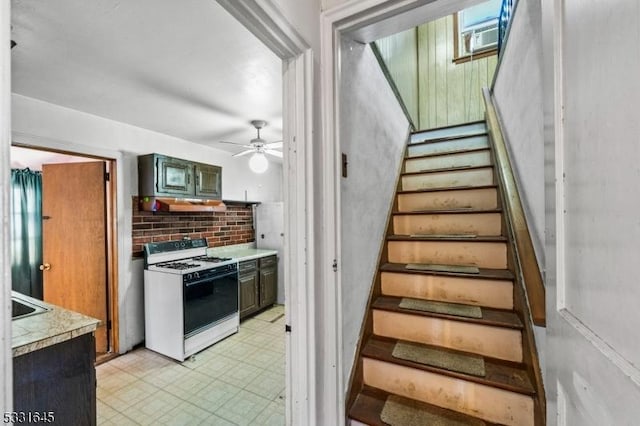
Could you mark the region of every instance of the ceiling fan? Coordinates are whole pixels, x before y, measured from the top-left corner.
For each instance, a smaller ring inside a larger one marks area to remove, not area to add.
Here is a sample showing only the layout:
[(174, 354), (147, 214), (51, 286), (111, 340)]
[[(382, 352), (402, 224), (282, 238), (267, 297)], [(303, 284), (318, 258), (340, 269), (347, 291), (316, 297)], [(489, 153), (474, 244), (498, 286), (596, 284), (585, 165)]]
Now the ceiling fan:
[(235, 157), (243, 156), (248, 154), (255, 153), (269, 154), (281, 158), (283, 157), (282, 152), (274, 149), (275, 148), (281, 148), (283, 144), (282, 140), (270, 143), (260, 137), (260, 130), (266, 126), (267, 122), (263, 120), (252, 120), (251, 123), (257, 130), (257, 137), (250, 140), (249, 144), (244, 144), (233, 142), (223, 141), (219, 141), (220, 143), (231, 144), (248, 148), (244, 151), (233, 155)]
[(283, 158), (283, 153), (274, 149), (275, 148), (282, 148), (283, 143), (282, 141), (278, 141), (270, 143), (260, 137), (260, 130), (266, 126), (267, 122), (263, 120), (252, 120), (251, 123), (256, 129), (257, 133), (257, 137), (250, 140), (249, 144), (243, 144), (234, 142), (220, 141), (222, 143), (242, 146), (248, 149), (233, 155), (235, 157), (243, 156), (249, 154), (253, 154), (249, 160), (249, 166), (254, 173), (262, 173), (268, 169), (268, 161), (265, 154), (268, 154), (279, 158)]
[(282, 148), (282, 141), (273, 142), (269, 143), (260, 137), (260, 130), (267, 125), (267, 122), (263, 120), (252, 120), (251, 123), (258, 133), (257, 137), (249, 141), (249, 144), (245, 144), (234, 142), (220, 141), (220, 143), (243, 146), (248, 149), (233, 155), (235, 157), (240, 157), (249, 154), (253, 154), (249, 160), (249, 168), (255, 173), (264, 173), (269, 167), (269, 162), (265, 154), (273, 155), (275, 157), (282, 158), (282, 151), (277, 151), (273, 148)]

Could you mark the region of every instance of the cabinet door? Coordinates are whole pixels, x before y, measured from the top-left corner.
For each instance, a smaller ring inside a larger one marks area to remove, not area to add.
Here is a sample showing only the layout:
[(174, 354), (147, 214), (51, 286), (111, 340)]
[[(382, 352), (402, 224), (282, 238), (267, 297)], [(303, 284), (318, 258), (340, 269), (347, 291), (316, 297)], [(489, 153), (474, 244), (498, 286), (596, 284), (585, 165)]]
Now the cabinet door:
[(195, 167), (196, 185), (196, 189), (195, 196), (202, 197), (220, 199), (221, 197), (221, 167), (196, 163)]
[(250, 272), (244, 273), (239, 276), (240, 304), (240, 319), (256, 311), (259, 307), (258, 284), (258, 275), (256, 270)]
[(260, 306), (262, 307), (271, 305), (275, 303), (277, 299), (277, 268), (272, 266), (260, 269)]
[(194, 195), (194, 190), (193, 167), (192, 163), (188, 161), (162, 156), (158, 156), (156, 165), (157, 179), (157, 193), (161, 195), (163, 194), (170, 195)]

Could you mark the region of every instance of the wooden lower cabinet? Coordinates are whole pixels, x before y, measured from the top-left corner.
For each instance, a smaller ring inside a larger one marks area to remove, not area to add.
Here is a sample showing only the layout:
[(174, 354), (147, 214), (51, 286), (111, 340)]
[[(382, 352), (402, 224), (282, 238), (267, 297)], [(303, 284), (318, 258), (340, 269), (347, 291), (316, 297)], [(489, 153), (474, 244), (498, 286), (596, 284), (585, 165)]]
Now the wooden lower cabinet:
[[(96, 388), (95, 359), (95, 342), (93, 334), (89, 333), (60, 343), (13, 358), (13, 378), (14, 412), (18, 414), (23, 413), (38, 416), (41, 420), (32, 423), (64, 425), (92, 426), (96, 425)], [(55, 421), (51, 422), (42, 419), (46, 417)]]
[(264, 307), (272, 305), (277, 301), (277, 267), (269, 267), (264, 269), (260, 269), (260, 306)]
[(258, 273), (254, 264), (254, 268), (239, 272), (240, 309), (239, 307), (240, 319), (255, 312), (260, 309)]
[(255, 260), (244, 261), (239, 263), (240, 320), (252, 314), (272, 305), (277, 301), (277, 256), (268, 256)]

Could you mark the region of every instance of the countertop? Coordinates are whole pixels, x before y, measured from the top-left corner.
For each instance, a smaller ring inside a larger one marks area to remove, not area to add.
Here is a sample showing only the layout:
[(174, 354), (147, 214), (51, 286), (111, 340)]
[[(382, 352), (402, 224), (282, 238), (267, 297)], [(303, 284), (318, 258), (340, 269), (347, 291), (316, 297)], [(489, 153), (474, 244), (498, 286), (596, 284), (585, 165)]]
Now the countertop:
[(251, 260), (266, 256), (277, 255), (278, 251), (269, 249), (257, 249), (253, 247), (251, 243), (246, 244), (242, 244), (230, 246), (215, 247), (207, 250), (207, 254), (223, 257), (229, 257), (237, 259), (239, 261)]
[(12, 298), (25, 301), (30, 303), (48, 308), (48, 311), (12, 320), (12, 352), (15, 357), (47, 347), (95, 331), (100, 321), (94, 318), (53, 305), (12, 291)]

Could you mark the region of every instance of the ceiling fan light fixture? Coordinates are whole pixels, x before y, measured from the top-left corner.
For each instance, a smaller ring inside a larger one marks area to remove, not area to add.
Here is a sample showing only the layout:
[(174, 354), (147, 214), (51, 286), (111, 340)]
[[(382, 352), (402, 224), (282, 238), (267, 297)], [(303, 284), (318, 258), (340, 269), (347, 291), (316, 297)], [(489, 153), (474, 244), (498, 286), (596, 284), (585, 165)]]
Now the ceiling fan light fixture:
[(250, 157), (249, 162), (249, 166), (251, 170), (255, 173), (260, 174), (265, 172), (268, 168), (269, 163), (268, 160), (264, 154), (260, 152), (256, 152)]

